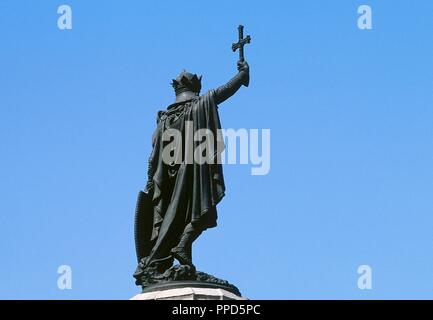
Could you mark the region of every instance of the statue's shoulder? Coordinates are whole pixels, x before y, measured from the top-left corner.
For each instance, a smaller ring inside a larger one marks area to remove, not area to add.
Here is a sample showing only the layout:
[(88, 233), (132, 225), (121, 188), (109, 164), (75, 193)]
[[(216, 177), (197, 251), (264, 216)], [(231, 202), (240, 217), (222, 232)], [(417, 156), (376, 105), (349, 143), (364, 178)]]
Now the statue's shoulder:
[(211, 105), (215, 105), (216, 103), (216, 90), (214, 89), (212, 89), (199, 96), (197, 100), (198, 104), (199, 105), (203, 107), (206, 106)]
[(214, 89), (212, 89), (208, 91), (199, 97), (201, 98), (199, 99), (211, 99), (215, 97), (215, 94), (216, 90)]

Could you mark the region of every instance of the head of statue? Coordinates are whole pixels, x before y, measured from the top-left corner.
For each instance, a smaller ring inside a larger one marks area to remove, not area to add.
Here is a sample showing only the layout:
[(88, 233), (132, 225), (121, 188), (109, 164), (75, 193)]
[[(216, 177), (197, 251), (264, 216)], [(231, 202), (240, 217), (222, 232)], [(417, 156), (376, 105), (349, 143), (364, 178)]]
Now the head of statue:
[(197, 74), (193, 74), (185, 70), (183, 70), (177, 77), (177, 78), (172, 80), (172, 86), (175, 92), (176, 96), (176, 101), (180, 101), (198, 96), (201, 90), (201, 82), (202, 76), (197, 76)]

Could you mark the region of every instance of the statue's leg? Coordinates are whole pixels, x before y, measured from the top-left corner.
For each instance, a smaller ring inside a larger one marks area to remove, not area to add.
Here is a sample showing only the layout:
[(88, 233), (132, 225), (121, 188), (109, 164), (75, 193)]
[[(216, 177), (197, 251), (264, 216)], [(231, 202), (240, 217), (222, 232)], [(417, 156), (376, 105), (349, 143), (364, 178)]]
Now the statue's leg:
[(174, 258), (178, 260), (180, 264), (184, 265), (188, 265), (194, 267), (192, 260), (192, 245), (194, 241), (198, 238), (203, 231), (203, 229), (200, 225), (196, 224), (189, 223), (185, 228), (179, 242), (177, 246), (171, 250), (172, 255), (173, 253)]

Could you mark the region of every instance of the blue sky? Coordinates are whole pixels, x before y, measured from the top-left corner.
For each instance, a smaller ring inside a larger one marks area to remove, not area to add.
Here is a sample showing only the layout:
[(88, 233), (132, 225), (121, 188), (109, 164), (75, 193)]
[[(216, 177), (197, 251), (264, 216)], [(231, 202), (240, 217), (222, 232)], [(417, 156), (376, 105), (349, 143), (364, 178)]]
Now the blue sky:
[[(433, 298), (433, 203), (433, 89), (433, 2), (428, 0), (408, 1), (227, 1), (127, 1), (21, 1), (4, 0), (0, 2), (0, 213), (0, 299), (128, 299), (139, 291), (131, 278), (136, 264), (133, 237), (133, 217), (136, 195), (146, 182), (146, 165), (157, 110), (164, 109), (174, 98), (169, 82), (184, 68), (203, 75), (203, 91), (222, 84), (235, 74), (237, 56), (229, 48), (237, 36), (236, 26), (242, 22), (253, 39), (245, 54), (251, 69), (251, 84), (219, 108), (223, 128), (271, 128), (271, 172), (265, 176), (252, 176), (250, 165), (225, 165), (227, 194), (219, 207), (219, 226), (203, 234), (194, 247), (197, 268), (235, 283), (246, 297), (261, 299)], [(357, 29), (358, 5), (369, 4), (373, 11), (373, 30)], [(66, 3), (73, 9), (73, 30), (59, 31), (57, 8)], [(367, 263), (373, 270), (373, 290), (359, 290), (357, 267)], [(72, 269), (72, 290), (57, 289), (57, 267), (68, 264)]]

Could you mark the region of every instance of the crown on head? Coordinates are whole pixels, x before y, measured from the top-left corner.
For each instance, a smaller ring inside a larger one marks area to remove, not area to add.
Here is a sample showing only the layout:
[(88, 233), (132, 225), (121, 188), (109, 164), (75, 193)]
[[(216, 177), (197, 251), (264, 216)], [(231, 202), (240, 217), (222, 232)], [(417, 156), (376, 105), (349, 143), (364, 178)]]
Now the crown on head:
[(190, 73), (185, 70), (183, 70), (179, 75), (177, 78), (172, 80), (172, 85), (175, 91), (175, 94), (178, 95), (183, 92), (191, 91), (195, 93), (199, 94), (201, 90), (201, 82), (202, 76), (198, 76), (195, 74)]

